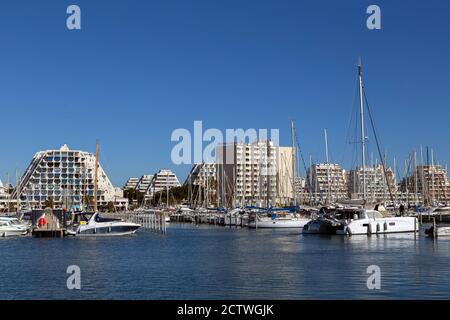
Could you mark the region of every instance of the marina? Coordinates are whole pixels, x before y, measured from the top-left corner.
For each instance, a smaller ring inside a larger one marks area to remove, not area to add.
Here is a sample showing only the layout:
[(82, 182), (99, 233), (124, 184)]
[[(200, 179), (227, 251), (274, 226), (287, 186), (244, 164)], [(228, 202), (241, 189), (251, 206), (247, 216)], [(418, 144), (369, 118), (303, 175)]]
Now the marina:
[[(448, 256), (450, 241), (445, 239), (437, 240), (412, 234), (396, 234), (346, 237), (321, 235), (312, 237), (291, 229), (268, 229), (228, 228), (210, 224), (176, 223), (171, 222), (168, 226), (167, 235), (139, 230), (133, 235), (124, 237), (66, 237), (62, 239), (35, 239), (27, 237), (0, 238), (0, 249), (2, 253), (2, 266), (0, 276), (8, 281), (3, 282), (0, 299), (216, 299), (445, 299), (450, 296), (450, 286)], [(82, 290), (66, 290), (66, 268), (70, 265), (78, 265), (82, 271)], [(381, 290), (368, 290), (366, 284), (368, 275), (366, 271), (367, 267), (374, 264), (380, 267), (382, 274)], [(425, 225), (420, 231), (421, 236), (424, 231)]]

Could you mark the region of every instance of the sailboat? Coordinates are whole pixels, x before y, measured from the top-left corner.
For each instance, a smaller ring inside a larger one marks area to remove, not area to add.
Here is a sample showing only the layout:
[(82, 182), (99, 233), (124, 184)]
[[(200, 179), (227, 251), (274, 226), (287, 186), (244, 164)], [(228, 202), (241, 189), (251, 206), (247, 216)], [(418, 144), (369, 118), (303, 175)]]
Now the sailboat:
[(139, 224), (125, 221), (121, 219), (109, 218), (104, 218), (99, 215), (97, 202), (98, 184), (98, 154), (99, 146), (97, 141), (96, 147), (94, 179), (94, 195), (93, 199), (94, 203), (94, 213), (81, 212), (76, 214), (73, 212), (72, 221), (73, 229), (67, 232), (69, 233), (67, 234), (79, 236), (116, 236), (129, 235), (134, 233), (142, 226)]
[[(384, 217), (379, 211), (375, 210), (366, 209), (366, 184), (365, 161), (365, 146), (366, 134), (364, 126), (364, 101), (365, 95), (363, 90), (362, 69), (361, 62), (358, 67), (359, 92), (361, 131), (361, 152), (363, 183), (363, 207), (344, 210), (340, 209), (330, 214), (323, 215), (319, 218), (310, 222), (304, 227), (303, 232), (308, 234), (321, 233), (347, 235), (365, 234), (369, 235), (373, 233), (376, 234), (412, 232), (418, 232), (419, 225), (416, 217)], [(380, 155), (384, 172), (386, 176), (384, 157)], [(374, 129), (378, 150), (380, 150), (377, 137)], [(370, 109), (368, 109), (370, 117)], [(366, 104), (368, 108), (367, 99)]]
[[(267, 201), (267, 210), (265, 215), (258, 214), (257, 211), (254, 215), (250, 215), (248, 224), (246, 225), (250, 228), (296, 228), (300, 229), (304, 227), (310, 220), (295, 213), (285, 212), (279, 210), (269, 209), (269, 201)], [(297, 208), (296, 179), (296, 169), (295, 171), (296, 164), (295, 143), (294, 138), (295, 134), (294, 121), (291, 122), (292, 138), (292, 197), (295, 211)], [(269, 194), (269, 191), (266, 193)]]

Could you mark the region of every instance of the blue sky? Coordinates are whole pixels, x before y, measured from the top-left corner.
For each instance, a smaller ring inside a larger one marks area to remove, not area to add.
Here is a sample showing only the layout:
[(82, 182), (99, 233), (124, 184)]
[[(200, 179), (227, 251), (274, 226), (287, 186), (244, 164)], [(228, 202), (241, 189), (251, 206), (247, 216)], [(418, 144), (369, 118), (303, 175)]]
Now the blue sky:
[[(184, 180), (188, 167), (171, 164), (170, 152), (174, 144), (169, 138), (175, 128), (193, 129), (193, 120), (202, 120), (204, 128), (280, 128), (281, 144), (290, 144), (290, 120), (294, 118), (304, 156), (312, 155), (315, 161), (324, 161), (323, 129), (328, 128), (331, 159), (348, 167), (352, 162), (352, 148), (347, 137), (354, 102), (357, 59), (363, 57), (365, 83), (383, 146), (391, 161), (394, 154), (400, 163), (421, 144), (432, 146), (440, 163), (446, 164), (450, 158), (449, 120), (450, 116), (450, 3), (446, 1), (270, 1), (266, 0), (126, 1), (30, 1), (19, 0), (0, 3), (0, 126), (3, 132), (0, 148), (0, 177), (24, 170), (34, 153), (40, 150), (58, 148), (66, 142), (71, 148), (94, 151), (96, 138), (101, 141), (101, 161), (114, 184), (121, 186), (128, 177), (153, 172), (163, 167), (172, 169)], [(71, 4), (80, 5), (82, 13), (82, 31), (69, 31), (66, 27), (66, 7)], [(366, 29), (366, 8), (371, 4), (380, 5), (382, 14), (382, 29), (373, 31)]]

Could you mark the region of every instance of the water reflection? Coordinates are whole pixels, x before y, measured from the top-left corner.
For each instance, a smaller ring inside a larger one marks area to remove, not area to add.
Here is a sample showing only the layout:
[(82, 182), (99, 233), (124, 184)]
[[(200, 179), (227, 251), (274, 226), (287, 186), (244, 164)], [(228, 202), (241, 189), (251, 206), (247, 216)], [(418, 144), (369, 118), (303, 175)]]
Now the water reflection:
[[(437, 241), (413, 234), (399, 234), (364, 236), (328, 236), (302, 235), (300, 231), (284, 230), (252, 230), (188, 224), (172, 224), (167, 236), (142, 232), (130, 237), (120, 238), (88, 238), (42, 239), (21, 238), (0, 240), (1, 267), (0, 276), (9, 280), (1, 286), (0, 299), (83, 299), (87, 298), (108, 299), (317, 299), (416, 298), (450, 298), (450, 289), (448, 255), (450, 247), (450, 241), (442, 239)], [(82, 291), (71, 291), (66, 288), (66, 267), (72, 264), (80, 265), (82, 275)], [(378, 291), (368, 290), (366, 284), (368, 276), (366, 268), (371, 265), (377, 265), (381, 268), (382, 288)]]

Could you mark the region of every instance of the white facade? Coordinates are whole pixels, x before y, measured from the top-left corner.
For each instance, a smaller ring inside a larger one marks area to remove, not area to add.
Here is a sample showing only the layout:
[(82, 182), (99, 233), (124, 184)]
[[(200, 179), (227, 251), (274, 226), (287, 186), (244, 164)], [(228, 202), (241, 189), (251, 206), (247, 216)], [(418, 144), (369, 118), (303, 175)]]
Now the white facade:
[(0, 178), (0, 212), (2, 211), (6, 211), (6, 210), (8, 206), (8, 199), (9, 199), (8, 195), (6, 191), (6, 187), (5, 187)]
[[(47, 200), (51, 200), (56, 208), (86, 208), (88, 205), (88, 200), (94, 196), (95, 155), (83, 151), (71, 150), (65, 145), (58, 150), (47, 150), (36, 153), (22, 177), (11, 198), (16, 198), (18, 191), (20, 196), (21, 207), (36, 209), (43, 209)], [(110, 202), (123, 205), (127, 199), (119, 199), (116, 195), (116, 190), (99, 163), (98, 174), (98, 185), (97, 202), (99, 206), (105, 206)]]
[(387, 182), (382, 164), (379, 164), (374, 166), (366, 166), (365, 168), (359, 167), (350, 171), (348, 184), (351, 197), (355, 199), (357, 198), (362, 199), (364, 191), (363, 189), (364, 175), (365, 177), (365, 186), (366, 200), (370, 203), (379, 202), (390, 199), (390, 195), (389, 188), (393, 196), (397, 191), (395, 176), (391, 167), (386, 169)]
[(202, 163), (198, 164), (194, 164), (187, 178), (186, 179), (184, 184), (187, 185), (192, 184), (190, 185), (206, 187), (206, 178), (210, 182), (212, 180), (216, 180), (217, 165), (214, 163)]
[(307, 177), (305, 183), (310, 194), (315, 200), (330, 201), (335, 201), (348, 198), (348, 191), (346, 173), (339, 164), (325, 163), (319, 163), (311, 166), (308, 170)]
[(145, 194), (147, 191), (152, 181), (153, 177), (153, 175), (143, 175), (139, 180), (135, 187), (136, 190), (140, 192)]
[(249, 144), (239, 143), (219, 145), (216, 149), (218, 205), (227, 207), (252, 205), (261, 206), (267, 206), (288, 205), (293, 202), (293, 187), (294, 183), (293, 178), (292, 154), (293, 150), (291, 147), (282, 147), (274, 146), (272, 142), (257, 142)]
[(130, 178), (129, 178), (123, 188), (125, 190), (136, 189), (136, 187), (138, 184), (140, 180), (139, 178), (132, 177)]
[(171, 170), (163, 169), (158, 172), (154, 174), (150, 183), (146, 191), (146, 197), (152, 197), (154, 194), (164, 190), (173, 188), (174, 187), (180, 187), (181, 185), (176, 175)]

